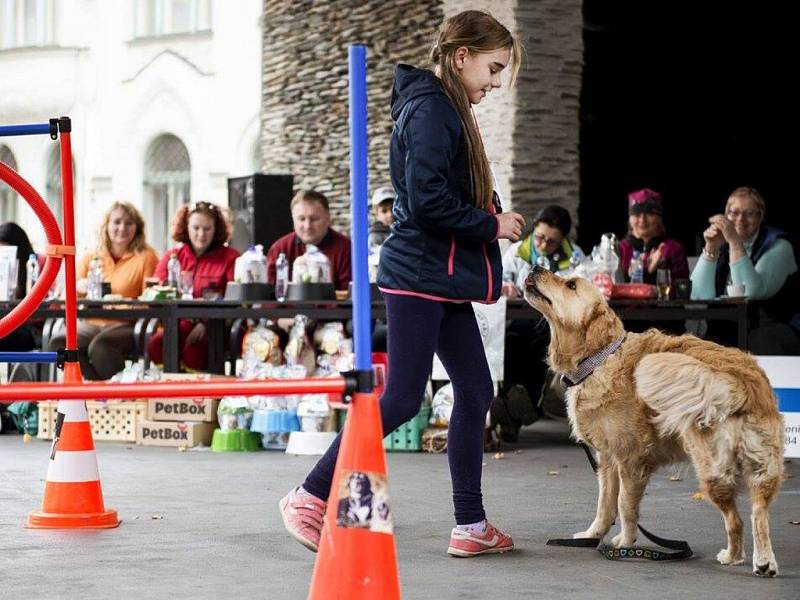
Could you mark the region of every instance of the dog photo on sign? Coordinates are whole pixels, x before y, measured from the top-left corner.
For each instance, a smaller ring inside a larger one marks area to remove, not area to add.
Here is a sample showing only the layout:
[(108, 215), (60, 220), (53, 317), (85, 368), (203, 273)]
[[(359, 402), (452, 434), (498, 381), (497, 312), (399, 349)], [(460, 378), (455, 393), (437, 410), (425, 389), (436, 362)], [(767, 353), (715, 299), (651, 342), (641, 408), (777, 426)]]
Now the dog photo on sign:
[(769, 506), (777, 496), (783, 477), (784, 422), (767, 376), (753, 357), (735, 348), (726, 347), (688, 335), (672, 336), (653, 329), (640, 334), (624, 332), (623, 324), (593, 284), (579, 277), (562, 278), (536, 266), (526, 281), (525, 299), (546, 318), (552, 332), (547, 361), (567, 385), (567, 410), (574, 437), (597, 450), (599, 492), (595, 519), (587, 530), (574, 534), (575, 538), (604, 538), (619, 515), (621, 530), (610, 543), (619, 548), (632, 546), (636, 538), (640, 503), (651, 474), (660, 466), (690, 459), (707, 499), (721, 511), (727, 534), (727, 544), (716, 557), (724, 565), (742, 564), (745, 558), (741, 518), (736, 507), (737, 483), (746, 483), (752, 506), (753, 574), (773, 578), (779, 572), (769, 536)]

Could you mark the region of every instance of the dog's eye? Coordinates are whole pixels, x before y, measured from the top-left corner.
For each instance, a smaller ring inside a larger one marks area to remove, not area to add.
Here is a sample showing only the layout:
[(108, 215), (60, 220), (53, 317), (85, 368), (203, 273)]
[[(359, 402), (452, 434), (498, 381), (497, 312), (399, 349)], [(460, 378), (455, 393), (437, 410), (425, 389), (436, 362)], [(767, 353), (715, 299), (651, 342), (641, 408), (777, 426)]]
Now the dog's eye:
[(569, 289), (574, 290), (576, 289), (576, 283), (574, 280), (570, 280), (566, 282), (566, 285)]

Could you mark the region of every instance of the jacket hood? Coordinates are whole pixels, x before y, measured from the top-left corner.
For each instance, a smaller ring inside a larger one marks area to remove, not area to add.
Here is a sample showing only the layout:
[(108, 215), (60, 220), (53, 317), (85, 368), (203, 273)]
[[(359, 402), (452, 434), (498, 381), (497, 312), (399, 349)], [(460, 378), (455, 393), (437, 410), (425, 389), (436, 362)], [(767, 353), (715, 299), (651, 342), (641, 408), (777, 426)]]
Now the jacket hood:
[(390, 102), (392, 118), (396, 121), (406, 103), (415, 98), (426, 95), (435, 94), (443, 94), (444, 90), (438, 77), (431, 70), (420, 69), (404, 64), (398, 64), (395, 70), (395, 78)]

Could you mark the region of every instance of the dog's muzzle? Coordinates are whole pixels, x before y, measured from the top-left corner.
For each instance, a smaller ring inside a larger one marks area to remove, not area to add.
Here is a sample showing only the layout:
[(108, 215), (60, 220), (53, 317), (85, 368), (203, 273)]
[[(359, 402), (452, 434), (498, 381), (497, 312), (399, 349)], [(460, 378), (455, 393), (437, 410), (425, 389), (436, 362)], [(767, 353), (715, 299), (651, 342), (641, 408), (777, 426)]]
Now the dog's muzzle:
[(552, 305), (551, 300), (541, 292), (537, 285), (537, 281), (545, 274), (549, 274), (549, 271), (537, 265), (536, 264), (525, 280), (525, 289), (526, 295), (533, 299), (537, 298), (542, 300), (547, 303)]

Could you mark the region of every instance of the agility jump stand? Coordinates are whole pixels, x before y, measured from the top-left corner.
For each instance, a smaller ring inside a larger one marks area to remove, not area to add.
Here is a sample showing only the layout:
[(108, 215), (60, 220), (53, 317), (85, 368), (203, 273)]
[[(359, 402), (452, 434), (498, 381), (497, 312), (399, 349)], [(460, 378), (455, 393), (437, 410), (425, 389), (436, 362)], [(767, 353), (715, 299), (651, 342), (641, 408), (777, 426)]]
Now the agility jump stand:
[[(0, 136), (49, 133), (54, 140), (61, 131), (61, 164), (63, 191), (65, 238), (63, 247), (53, 215), (32, 187), (7, 166), (0, 163), (0, 180), (6, 181), (31, 204), (48, 234), (48, 257), (43, 274), (28, 297), (0, 322), (0, 338), (14, 329), (34, 312), (57, 275), (62, 257), (66, 259), (66, 308), (67, 348), (60, 353), (65, 373), (63, 384), (46, 383), (12, 384), (0, 388), (0, 403), (23, 399), (34, 401), (59, 398), (57, 421), (42, 510), (30, 513), (27, 527), (116, 527), (119, 523), (116, 512), (104, 507), (91, 432), (86, 414), (85, 399), (98, 398), (185, 397), (319, 393), (352, 394), (352, 404), (342, 439), (318, 553), (308, 597), (314, 599), (364, 600), (378, 598), (389, 600), (401, 598), (379, 404), (374, 388), (371, 360), (370, 303), (367, 256), (367, 128), (366, 47), (357, 45), (349, 47), (351, 167), (351, 193), (355, 370), (335, 378), (292, 380), (201, 382), (186, 386), (180, 382), (121, 384), (82, 382), (77, 352), (77, 310), (75, 274), (72, 168), (68, 117), (44, 125), (0, 127)], [(369, 520), (355, 524), (342, 516), (339, 507), (347, 502), (347, 489), (354, 482), (369, 483), (374, 500)]]

